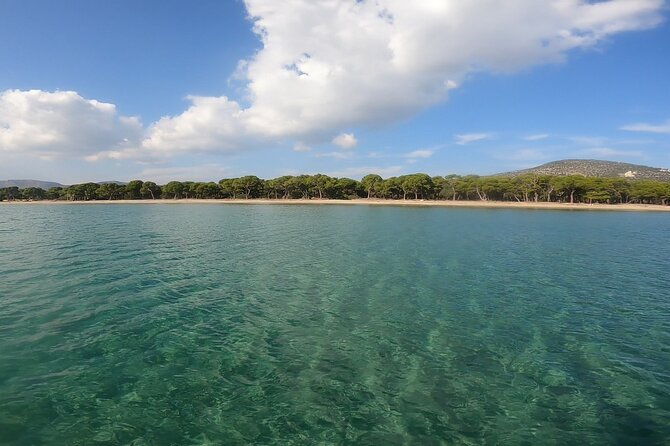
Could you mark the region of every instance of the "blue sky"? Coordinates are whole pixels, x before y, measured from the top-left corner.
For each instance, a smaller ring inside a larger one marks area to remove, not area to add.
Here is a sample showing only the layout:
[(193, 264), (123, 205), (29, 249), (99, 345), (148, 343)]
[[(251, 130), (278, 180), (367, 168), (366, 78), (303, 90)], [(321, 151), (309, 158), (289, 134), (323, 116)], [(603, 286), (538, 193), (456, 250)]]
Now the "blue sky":
[(578, 0), (516, 0), (501, 6), (494, 1), (423, 0), (412, 7), (401, 0), (312, 2), (298, 0), (288, 3), (265, 0), (229, 1), (64, 1), (0, 0), (0, 156), (0, 179), (33, 178), (67, 183), (92, 180), (167, 179), (214, 180), (251, 173), (264, 177), (317, 172), (356, 178), (373, 171), (388, 176), (419, 171), (436, 175), (473, 173), (482, 174), (511, 170), (563, 158), (598, 158), (664, 167), (670, 166), (670, 30), (667, 4), (661, 0), (589, 2)]

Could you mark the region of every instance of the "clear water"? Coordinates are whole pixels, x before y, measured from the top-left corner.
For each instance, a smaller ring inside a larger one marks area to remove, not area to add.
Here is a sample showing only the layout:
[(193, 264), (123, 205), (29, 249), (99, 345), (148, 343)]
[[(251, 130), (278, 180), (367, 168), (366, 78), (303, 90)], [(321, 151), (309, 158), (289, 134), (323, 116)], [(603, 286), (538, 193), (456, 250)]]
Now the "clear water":
[(354, 444), (358, 445), (519, 444), (668, 444), (670, 440), (670, 217), (664, 214), (640, 213), (440, 209), (333, 206), (136, 205), (84, 206), (0, 206), (0, 445)]

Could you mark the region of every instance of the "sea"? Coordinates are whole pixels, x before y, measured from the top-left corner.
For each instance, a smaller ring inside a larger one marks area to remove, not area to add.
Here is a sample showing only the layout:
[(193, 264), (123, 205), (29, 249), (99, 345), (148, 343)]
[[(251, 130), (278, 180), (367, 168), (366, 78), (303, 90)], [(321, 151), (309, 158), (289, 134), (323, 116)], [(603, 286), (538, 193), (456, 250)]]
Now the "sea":
[(38, 205), (0, 205), (0, 445), (564, 445), (670, 445), (670, 215), (665, 213), (398, 207), (389, 206), (182, 204)]

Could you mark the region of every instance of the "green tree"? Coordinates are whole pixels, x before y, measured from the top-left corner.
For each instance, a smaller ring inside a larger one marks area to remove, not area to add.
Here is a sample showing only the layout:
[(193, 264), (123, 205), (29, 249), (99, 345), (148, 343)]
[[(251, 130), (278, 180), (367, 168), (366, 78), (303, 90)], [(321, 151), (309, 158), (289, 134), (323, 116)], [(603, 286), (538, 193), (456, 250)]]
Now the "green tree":
[(294, 191), (300, 194), (301, 198), (305, 199), (309, 198), (310, 192), (311, 182), (309, 176), (305, 175), (298, 176), (294, 176), (287, 180), (287, 188), (292, 192)]
[(481, 200), (491, 200), (504, 201), (508, 199), (507, 192), (513, 188), (513, 186), (507, 177), (481, 177), (474, 180), (475, 191)]
[(222, 179), (219, 181), (220, 191), (221, 195), (225, 198), (231, 198), (236, 199), (235, 179)]
[(574, 203), (576, 198), (584, 191), (584, 177), (577, 175), (571, 175), (569, 176), (560, 176), (554, 177), (550, 180), (557, 193), (566, 200), (569, 200), (569, 203)]
[(246, 199), (259, 197), (262, 193), (263, 181), (256, 176), (250, 175), (235, 179), (233, 185), (234, 183), (235, 190), (239, 192), (244, 195)]
[(331, 180), (329, 176), (321, 174), (316, 174), (311, 177), (309, 182), (311, 186), (312, 190), (316, 192), (315, 195), (318, 195), (318, 199), (322, 199)]
[(631, 186), (630, 182), (622, 178), (617, 179), (612, 179), (609, 184), (610, 192), (613, 201), (620, 203), (627, 203), (629, 200)]
[(196, 193), (198, 198), (205, 199), (211, 199), (218, 198), (220, 194), (221, 188), (217, 183), (211, 182), (205, 183), (198, 183), (196, 187)]
[(670, 184), (652, 180), (639, 180), (632, 183), (630, 195), (634, 202), (652, 204), (659, 204), (666, 205), (670, 197)]
[(115, 183), (104, 183), (99, 185), (96, 191), (96, 195), (100, 198), (111, 200), (118, 198), (121, 195), (125, 188)]
[(451, 174), (444, 177), (445, 182), (442, 193), (447, 197), (447, 190), (451, 196), (451, 200), (457, 201), (459, 194), (458, 190), (459, 190), (458, 186), (461, 178), (459, 175)]
[(150, 181), (145, 181), (147, 182), (143, 182), (139, 192), (141, 197), (146, 197), (150, 196), (154, 201), (160, 194), (160, 188), (155, 183)]
[(162, 191), (167, 195), (171, 196), (173, 199), (177, 199), (181, 198), (184, 191), (184, 186), (181, 182), (177, 181), (171, 181), (162, 187)]
[(141, 190), (143, 185), (143, 181), (139, 180), (132, 180), (126, 184), (125, 189), (125, 197), (128, 199), (141, 199), (142, 195)]
[(294, 190), (293, 180), (293, 176), (287, 175), (288, 176), (283, 176), (276, 178), (276, 186), (282, 194), (282, 199), (287, 199), (292, 197)]
[(383, 180), (381, 176), (374, 174), (369, 174), (362, 178), (361, 183), (362, 186), (367, 193), (367, 199), (375, 197), (381, 191)]
[(479, 198), (477, 192), (479, 184), (479, 176), (475, 175), (466, 175), (458, 178), (456, 184), (456, 189), (458, 197), (463, 197), (468, 200)]
[(610, 201), (610, 195), (607, 191), (601, 190), (590, 190), (585, 192), (584, 197), (588, 202), (590, 204), (594, 202), (599, 203), (604, 203)]
[(339, 178), (336, 182), (337, 189), (341, 197), (349, 199), (352, 198), (359, 198), (362, 191), (362, 188), (359, 182), (355, 180), (347, 178)]
[(384, 180), (383, 181), (380, 188), (380, 195), (385, 198), (394, 199), (399, 199), (403, 194), (400, 177), (391, 177)]
[(10, 186), (3, 189), (4, 193), (4, 196), (7, 201), (13, 201), (20, 198), (21, 194), (19, 188), (16, 186)]
[(57, 200), (61, 198), (63, 194), (63, 188), (61, 187), (53, 187), (48, 190), (47, 190), (45, 194), (45, 198), (49, 200)]
[(97, 191), (99, 187), (99, 184), (90, 182), (88, 183), (75, 184), (70, 186), (65, 189), (64, 194), (67, 200), (74, 201), (80, 201), (78, 200), (88, 201), (97, 198)]
[(444, 197), (443, 192), (447, 185), (445, 178), (441, 176), (433, 176), (431, 179), (433, 184), (433, 188), (431, 192), (431, 198), (438, 200)]
[(418, 173), (405, 176), (403, 180), (403, 189), (408, 191), (413, 194), (415, 199), (425, 199), (426, 195), (432, 190), (434, 186), (431, 177), (426, 174), (421, 173)]
[(518, 188), (523, 196), (523, 201), (527, 202), (532, 201), (538, 202), (544, 191), (543, 181), (540, 175), (534, 174), (526, 174), (524, 175), (520, 175), (517, 179)]
[(590, 203), (596, 202), (601, 203), (608, 203), (612, 200), (611, 189), (611, 179), (589, 177), (585, 177), (582, 179), (583, 195), (583, 199)]
[(72, 185), (63, 189), (63, 195), (67, 201), (73, 201), (77, 199), (77, 185)]
[(283, 194), (283, 185), (278, 177), (274, 179), (268, 180), (265, 183), (265, 189), (268, 199), (273, 198), (278, 199), (280, 194), (284, 195)]
[(46, 192), (44, 189), (37, 187), (28, 187), (21, 190), (21, 196), (23, 199), (32, 201), (41, 200), (45, 198)]
[(185, 181), (183, 182), (182, 183), (182, 197), (187, 199), (192, 198), (197, 198), (197, 193), (196, 189), (197, 187), (197, 183), (190, 181)]

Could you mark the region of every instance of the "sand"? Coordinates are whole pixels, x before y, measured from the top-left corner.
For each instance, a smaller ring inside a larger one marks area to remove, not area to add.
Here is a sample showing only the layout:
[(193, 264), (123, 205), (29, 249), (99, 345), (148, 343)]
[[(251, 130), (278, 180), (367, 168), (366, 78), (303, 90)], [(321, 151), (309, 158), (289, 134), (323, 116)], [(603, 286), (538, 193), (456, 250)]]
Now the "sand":
[(143, 205), (216, 204), (273, 205), (349, 205), (382, 206), (442, 207), (477, 208), (564, 210), (607, 211), (635, 211), (670, 212), (670, 206), (639, 204), (603, 204), (527, 202), (473, 201), (445, 201), (411, 200), (362, 199), (348, 200), (322, 199), (292, 199), (288, 200), (250, 199), (182, 199), (178, 200), (162, 199), (160, 200), (128, 200), (72, 201), (53, 201), (49, 200), (37, 201), (24, 201), (0, 202), (0, 205), (114, 205), (122, 204)]

